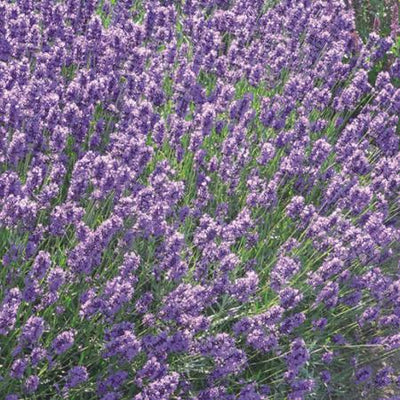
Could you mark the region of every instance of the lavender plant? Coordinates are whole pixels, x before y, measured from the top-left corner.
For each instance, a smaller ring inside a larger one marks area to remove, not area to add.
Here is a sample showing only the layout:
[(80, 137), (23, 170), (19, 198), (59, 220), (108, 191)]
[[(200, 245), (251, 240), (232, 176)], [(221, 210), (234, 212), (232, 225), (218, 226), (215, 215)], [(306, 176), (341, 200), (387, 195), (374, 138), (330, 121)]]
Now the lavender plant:
[(372, 31), (364, 43), (355, 31), (354, 10), (342, 0), (212, 0), (116, 0), (0, 1), (0, 399), (205, 400), (400, 399), (400, 135), (400, 69), (398, 23), (392, 22), (392, 36), (383, 37)]

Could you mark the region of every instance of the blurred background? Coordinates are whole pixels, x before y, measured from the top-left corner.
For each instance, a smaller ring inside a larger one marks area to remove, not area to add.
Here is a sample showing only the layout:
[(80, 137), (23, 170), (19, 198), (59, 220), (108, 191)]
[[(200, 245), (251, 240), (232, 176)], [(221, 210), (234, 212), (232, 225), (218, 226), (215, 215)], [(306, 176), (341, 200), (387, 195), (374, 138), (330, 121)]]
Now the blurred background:
[(364, 40), (370, 32), (374, 31), (384, 36), (388, 36), (392, 34), (394, 37), (399, 35), (399, 6), (400, 0), (347, 0), (347, 4), (350, 2), (355, 11), (357, 27), (358, 31)]

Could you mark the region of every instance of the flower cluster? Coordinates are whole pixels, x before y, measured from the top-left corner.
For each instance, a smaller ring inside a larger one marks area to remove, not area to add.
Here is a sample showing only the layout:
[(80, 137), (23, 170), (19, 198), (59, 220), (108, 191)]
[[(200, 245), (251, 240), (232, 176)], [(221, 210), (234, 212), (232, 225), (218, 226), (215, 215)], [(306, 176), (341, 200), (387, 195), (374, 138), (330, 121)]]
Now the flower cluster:
[(395, 41), (397, 30), (388, 38), (371, 33), (365, 43), (356, 35), (353, 11), (344, 0), (181, 0), (61, 0), (0, 1), (0, 398), (8, 399), (197, 400), (238, 400), (358, 398), (373, 399), (400, 394), (400, 261), (400, 60)]

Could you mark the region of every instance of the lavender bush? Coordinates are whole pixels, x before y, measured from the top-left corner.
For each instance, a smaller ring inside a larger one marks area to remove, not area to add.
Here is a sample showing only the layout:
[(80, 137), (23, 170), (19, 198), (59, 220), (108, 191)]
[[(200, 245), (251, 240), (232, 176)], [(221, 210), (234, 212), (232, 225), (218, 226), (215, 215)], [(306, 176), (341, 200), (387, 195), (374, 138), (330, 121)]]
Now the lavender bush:
[(116, 0), (1, 1), (0, 8), (0, 399), (205, 400), (400, 399), (400, 154), (399, 150), (400, 72), (398, 21), (394, 16), (391, 37), (372, 32), (364, 43), (355, 29), (354, 12), (343, 0), (212, 0)]

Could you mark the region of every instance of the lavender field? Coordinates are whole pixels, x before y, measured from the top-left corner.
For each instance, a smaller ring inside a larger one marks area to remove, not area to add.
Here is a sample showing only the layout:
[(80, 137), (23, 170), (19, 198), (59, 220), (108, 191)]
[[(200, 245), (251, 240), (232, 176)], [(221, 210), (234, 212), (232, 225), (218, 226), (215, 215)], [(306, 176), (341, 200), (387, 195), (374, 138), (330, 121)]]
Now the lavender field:
[(281, 0), (0, 0), (0, 400), (400, 400), (400, 45), (399, 6), (397, 1)]

